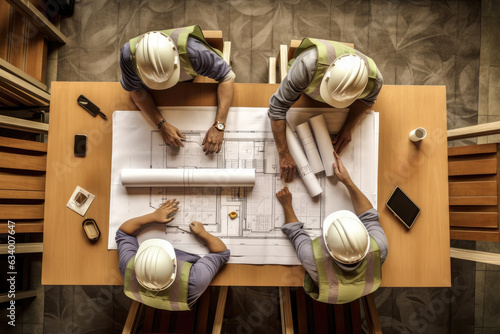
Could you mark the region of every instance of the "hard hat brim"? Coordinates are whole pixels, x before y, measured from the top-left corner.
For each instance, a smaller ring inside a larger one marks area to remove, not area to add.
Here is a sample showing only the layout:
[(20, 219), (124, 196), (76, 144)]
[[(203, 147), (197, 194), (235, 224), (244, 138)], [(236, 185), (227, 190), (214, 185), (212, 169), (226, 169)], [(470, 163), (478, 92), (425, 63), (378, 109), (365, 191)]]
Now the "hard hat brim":
[(164, 82), (155, 82), (150, 80), (144, 76), (140, 76), (140, 77), (142, 81), (149, 89), (156, 90), (165, 90), (170, 88), (174, 86), (179, 81), (180, 75), (180, 65), (174, 69), (174, 71), (171, 76), (168, 80)]

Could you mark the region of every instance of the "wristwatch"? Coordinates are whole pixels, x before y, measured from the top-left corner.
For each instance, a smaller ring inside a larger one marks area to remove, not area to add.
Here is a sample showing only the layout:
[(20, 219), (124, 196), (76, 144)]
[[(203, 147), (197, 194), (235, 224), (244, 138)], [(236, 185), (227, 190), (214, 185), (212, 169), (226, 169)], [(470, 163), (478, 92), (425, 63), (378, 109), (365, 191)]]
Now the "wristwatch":
[(224, 131), (225, 129), (225, 124), (223, 122), (215, 121), (213, 125), (216, 129), (220, 131)]

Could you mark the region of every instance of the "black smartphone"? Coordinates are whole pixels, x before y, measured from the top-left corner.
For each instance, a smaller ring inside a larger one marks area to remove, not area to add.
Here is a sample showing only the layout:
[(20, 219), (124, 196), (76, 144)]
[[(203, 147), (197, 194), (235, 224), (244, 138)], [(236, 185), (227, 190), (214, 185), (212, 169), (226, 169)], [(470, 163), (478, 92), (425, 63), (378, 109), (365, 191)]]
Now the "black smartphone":
[(399, 220), (409, 229), (412, 227), (420, 212), (420, 208), (405, 194), (401, 188), (397, 187), (394, 191), (387, 202), (386, 205)]
[(74, 152), (75, 156), (80, 157), (85, 157), (86, 155), (87, 141), (87, 136), (84, 134), (77, 134), (76, 136), (75, 134), (74, 145)]
[(77, 100), (77, 103), (95, 117), (99, 114), (105, 119), (106, 119), (106, 115), (100, 111), (100, 108), (87, 98), (83, 95), (80, 95)]

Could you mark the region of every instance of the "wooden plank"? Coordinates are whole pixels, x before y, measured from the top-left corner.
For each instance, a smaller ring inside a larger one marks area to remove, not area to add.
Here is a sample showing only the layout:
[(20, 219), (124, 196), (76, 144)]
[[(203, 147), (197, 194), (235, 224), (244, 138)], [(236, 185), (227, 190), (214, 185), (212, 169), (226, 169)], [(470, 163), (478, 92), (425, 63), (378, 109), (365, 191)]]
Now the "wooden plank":
[(453, 258), (484, 263), (496, 265), (500, 265), (500, 254), (496, 253), (492, 253), (473, 250), (453, 248), (450, 248), (450, 256)]
[(456, 228), (450, 228), (450, 239), (463, 240), (485, 241), (496, 242), (500, 242), (500, 233), (498, 229), (486, 230), (487, 229), (481, 230), (474, 229)]
[(224, 47), (222, 31), (220, 30), (204, 30), (202, 31), (206, 41), (207, 41), (209, 45), (218, 50), (222, 52), (222, 51)]
[(35, 78), (14, 66), (3, 59), (0, 59), (0, 69), (2, 69), (28, 82), (42, 90), (46, 92), (47, 92), (47, 86), (43, 83)]
[(32, 151), (43, 152), (47, 152), (47, 143), (43, 143), (30, 140), (14, 139), (15, 138), (1, 137), (0, 135), (0, 147), (7, 147), (25, 150)]
[(345, 333), (346, 331), (345, 318), (343, 305), (335, 304), (334, 307), (334, 313), (335, 325), (336, 333)]
[(470, 145), (466, 146), (450, 147), (448, 149), (448, 156), (471, 155), (483, 154), (488, 153), (496, 153), (497, 151), (497, 144), (495, 143), (491, 143), (489, 144)]
[(467, 138), (476, 137), (500, 133), (500, 121), (494, 122), (482, 124), (456, 129), (448, 130), (447, 133), (448, 141)]
[(33, 96), (28, 92), (22, 90), (14, 86), (9, 83), (0, 80), (0, 90), (3, 94), (8, 96), (14, 99), (18, 102), (23, 105), (32, 106), (37, 106), (43, 103), (42, 101)]
[(145, 306), (143, 330), (144, 333), (152, 333), (153, 331), (153, 325), (155, 318), (155, 313), (156, 309), (152, 307), (148, 306)]
[(17, 92), (23, 92), (31, 95), (35, 99), (40, 100), (40, 105), (47, 106), (50, 101), (50, 94), (44, 91), (32, 84), (0, 68), (0, 82), (2, 82), (17, 89)]
[(158, 331), (160, 333), (167, 333), (169, 332), (169, 328), (171, 316), (175, 320), (174, 315), (175, 317), (175, 313), (165, 310), (157, 310), (159, 311), (159, 315), (160, 321)]
[(28, 290), (24, 291), (16, 291), (15, 296), (14, 298), (9, 298), (9, 297), (8, 293), (0, 294), (0, 303), (3, 303), (10, 302), (11, 299), (18, 300), (20, 300), (35, 297), (37, 296), (37, 291), (35, 290)]
[(6, 95), (1, 92), (0, 93), (0, 105), (10, 107), (19, 106), (20, 103), (13, 99), (9, 96)]
[(7, 190), (23, 190), (44, 191), (45, 187), (45, 175), (24, 175), (8, 173), (0, 172), (0, 188)]
[(468, 196), (497, 196), (497, 181), (480, 181), (468, 182), (470, 181), (462, 182), (456, 182), (450, 179), (449, 184), (449, 197)]
[(353, 334), (360, 334), (362, 333), (361, 322), (362, 322), (361, 318), (361, 314), (360, 299), (358, 299), (354, 301), (350, 303), (349, 302), (349, 307), (351, 316), (352, 330)]
[(226, 62), (227, 64), (231, 65), (231, 42), (229, 41), (224, 41), (223, 48), (222, 53), (223, 51), (223, 58)]
[(3, 36), (0, 39), (0, 58), (3, 60), (7, 59), (8, 51), (8, 38), (5, 38), (9, 35), (10, 15), (10, 5), (4, 1), (0, 1), (0, 36)]
[(227, 286), (221, 286), (219, 291), (219, 295), (217, 303), (216, 314), (215, 312), (214, 324), (212, 332), (212, 334), (220, 334), (221, 332), (222, 324), (224, 313), (227, 294), (228, 288)]
[[(39, 220), (39, 221), (28, 222), (24, 222), (16, 221), (14, 227), (14, 229), (16, 233), (43, 233), (43, 220)], [(0, 233), (8, 233), (9, 229), (9, 226), (7, 222), (0, 222)]]
[(18, 130), (24, 131), (44, 134), (48, 134), (49, 128), (49, 124), (27, 120), (22, 119), (8, 116), (0, 115), (0, 127)]
[(314, 325), (314, 333), (328, 333), (328, 321), (327, 304), (315, 301), (313, 301), (313, 305)]
[(203, 293), (200, 298), (197, 302), (198, 306), (198, 310), (196, 320), (195, 334), (205, 334), (206, 332), (210, 303), (210, 293), (211, 289), (207, 288)]
[(449, 176), (468, 175), (494, 174), (496, 174), (497, 170), (497, 159), (484, 159), (480, 160), (460, 161), (448, 162), (448, 172)]
[[(42, 33), (38, 33), (34, 36), (28, 36), (26, 46), (26, 53), (25, 72), (30, 76), (41, 82), (46, 82), (47, 49), (47, 42)], [(29, 22), (27, 28), (29, 32), (37, 31), (33, 23)]]
[(287, 74), (288, 70), (287, 45), (280, 45), (280, 49), (278, 57), (279, 59), (280, 79), (281, 83)]
[(301, 44), (302, 40), (291, 40), (289, 49), (288, 50), (286, 54), (287, 56), (287, 63), (292, 59), (295, 51), (297, 47)]
[(21, 170), (44, 171), (46, 170), (47, 159), (46, 155), (38, 156), (0, 152), (0, 168), (7, 168)]
[(36, 27), (46, 35), (49, 39), (60, 43), (65, 44), (67, 40), (66, 36), (57, 28), (31, 3), (27, 0), (6, 0), (6, 1), (29, 20), (29, 21), (34, 23)]
[(269, 65), (268, 70), (269, 68), (268, 79), (268, 83), (271, 84), (276, 84), (276, 57), (269, 57)]
[(122, 334), (128, 334), (135, 333), (139, 322), (139, 320), (143, 312), (144, 306), (143, 304), (138, 302), (138, 301), (133, 300), (129, 310), (125, 324), (123, 329)]
[(457, 227), (465, 227), (488, 228), (494, 228), (498, 227), (498, 212), (450, 212), (450, 226)]
[(9, 41), (8, 54), (7, 61), (19, 69), (24, 71), (25, 59), (25, 24), (26, 20), (24, 18), (21, 13), (13, 8), (11, 8), (11, 25), (10, 30), (8, 35)]
[(361, 298), (364, 310), (365, 315), (368, 325), (368, 332), (371, 334), (382, 334), (382, 331), (374, 298), (373, 293)]
[(21, 219), (44, 219), (44, 205), (20, 205), (0, 204), (0, 219), (4, 219), (4, 220), (8, 219), (12, 220)]
[(460, 196), (458, 197), (450, 197), (449, 200), (449, 205), (452, 206), (486, 206), (497, 205), (498, 201), (497, 196)]
[(287, 287), (279, 287), (280, 303), (281, 318), (282, 328), (282, 333), (287, 334), (293, 334), (294, 330), (293, 325), (292, 311), (291, 308), (290, 289)]
[(43, 242), (38, 242), (40, 243), (17, 243), (15, 244), (15, 248), (9, 247), (9, 244), (0, 244), (0, 254), (8, 254), (11, 248), (16, 252), (14, 253), (19, 254), (40, 253), (43, 252)]
[(45, 193), (42, 191), (28, 191), (10, 190), (6, 190), (0, 189), (0, 199), (38, 199), (43, 200), (45, 197)]

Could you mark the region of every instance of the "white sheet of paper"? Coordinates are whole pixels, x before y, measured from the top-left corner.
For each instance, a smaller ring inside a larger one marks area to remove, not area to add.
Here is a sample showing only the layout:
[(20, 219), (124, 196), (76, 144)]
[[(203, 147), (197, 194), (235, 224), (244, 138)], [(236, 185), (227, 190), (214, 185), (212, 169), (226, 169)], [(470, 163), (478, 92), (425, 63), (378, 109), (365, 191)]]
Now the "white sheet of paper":
[[(275, 195), (284, 185), (279, 178), (279, 164), (266, 108), (231, 108), (226, 124), (223, 149), (216, 155), (204, 155), (201, 144), (207, 130), (212, 126), (216, 107), (170, 107), (160, 109), (167, 119), (187, 136), (184, 149), (173, 149), (165, 145), (157, 129), (139, 111), (116, 111), (113, 115), (113, 139), (110, 214), (109, 249), (116, 249), (115, 237), (116, 231), (123, 222), (131, 218), (151, 212), (167, 199), (174, 198), (180, 201), (179, 209), (170, 225), (152, 224), (145, 227), (138, 235), (139, 242), (151, 238), (163, 238), (172, 242), (176, 248), (201, 255), (208, 253), (208, 249), (191, 235), (177, 228), (189, 230), (188, 224), (194, 220), (203, 221), (207, 230), (222, 239), (231, 250), (230, 263), (263, 264), (299, 264), (292, 244), (280, 229), (284, 222), (283, 210)], [(256, 179), (254, 188), (126, 188), (121, 185), (120, 170), (127, 168), (197, 168), (256, 168)], [(352, 141), (340, 155), (353, 180), (376, 207), (377, 193), (378, 139), (378, 113), (371, 112), (366, 115), (352, 134)], [(322, 171), (317, 177), (325, 191), (314, 199), (310, 197), (301, 180), (297, 178), (288, 185), (293, 195), (293, 205), (299, 220), (305, 223), (304, 228), (313, 238), (320, 235), (322, 221), (329, 213), (342, 209), (353, 209), (347, 190), (332, 177), (328, 179)], [(288, 112), (287, 119), (293, 129), (311, 117), (324, 113), (329, 132), (334, 133), (339, 131), (347, 114), (346, 110), (293, 108)], [(237, 219), (230, 219), (227, 213), (234, 211), (238, 213)]]

